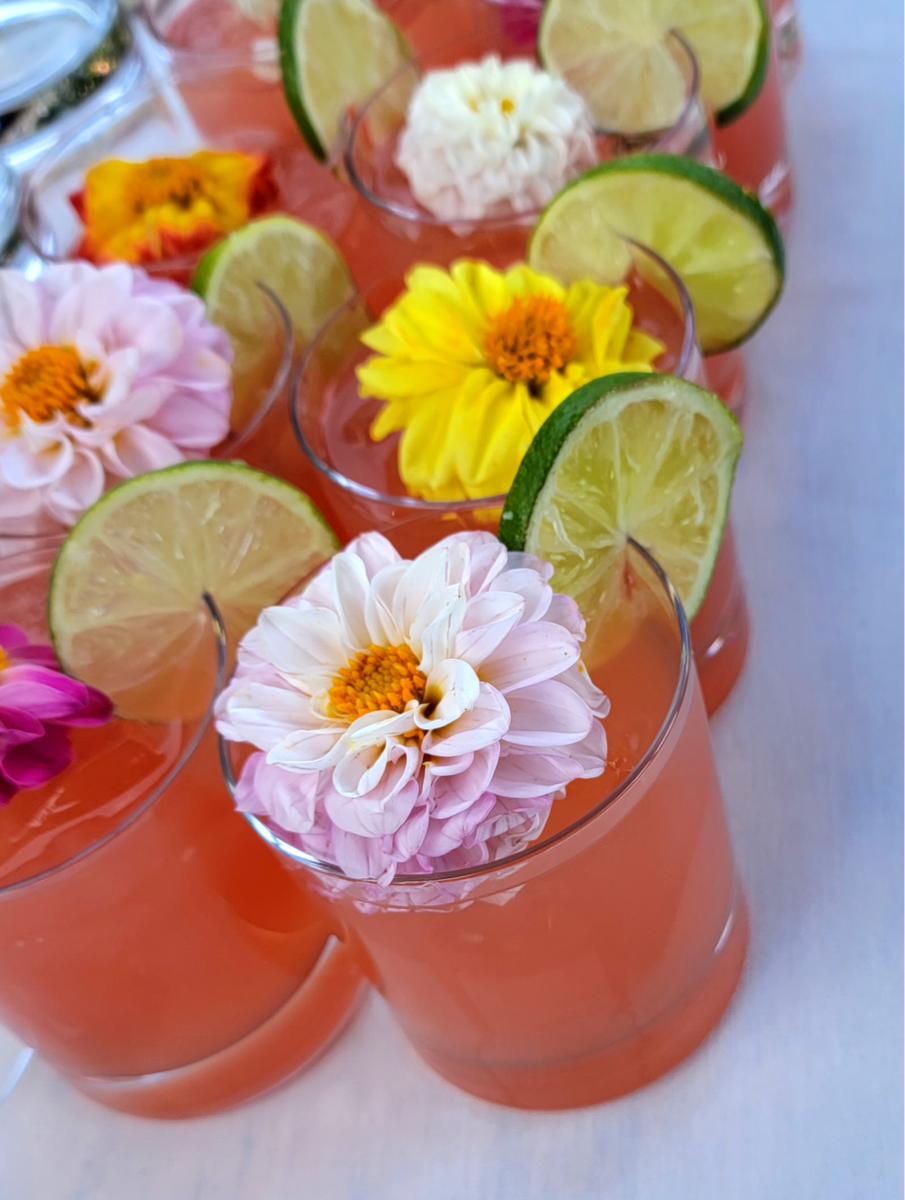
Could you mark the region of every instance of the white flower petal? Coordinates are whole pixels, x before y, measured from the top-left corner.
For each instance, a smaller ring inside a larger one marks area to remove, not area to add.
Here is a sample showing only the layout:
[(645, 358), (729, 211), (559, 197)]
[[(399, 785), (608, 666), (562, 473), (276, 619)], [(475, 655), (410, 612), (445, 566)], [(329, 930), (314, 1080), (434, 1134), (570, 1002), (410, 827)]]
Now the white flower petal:
[(22, 434), (7, 441), (0, 451), (0, 474), (10, 486), (20, 489), (39, 488), (59, 480), (71, 468), (74, 458), (74, 449), (71, 441), (61, 434), (47, 436), (39, 449), (32, 449), (24, 427)]
[[(335, 742), (341, 737), (344, 727), (338, 723), (331, 725), (319, 719), (311, 710), (310, 700), (300, 693), (288, 688), (248, 679), (237, 678), (229, 685), (219, 703), (219, 710), (224, 713), (229, 725), (246, 741), (262, 750), (270, 751), (301, 730), (328, 734)], [(301, 758), (296, 754), (292, 761), (297, 764)]]
[(409, 645), (420, 661), (421, 670), (428, 675), (440, 662), (453, 656), (457, 637), (465, 614), (466, 600), (463, 587), (458, 583), (440, 589), (426, 600), (409, 630), (408, 637)]
[(428, 732), (422, 744), (424, 754), (442, 756), (463, 754), (479, 750), (498, 741), (509, 728), (510, 716), (508, 706), (503, 696), (494, 688), (482, 682), (478, 698), (473, 707), (451, 724)]
[(339, 619), (331, 610), (315, 608), (300, 610), (286, 606), (273, 606), (264, 610), (258, 618), (255, 648), (283, 674), (302, 677), (328, 672), (334, 675), (348, 664), (347, 648), (343, 645)]
[(467, 663), (458, 659), (446, 659), (436, 665), (427, 678), (423, 705), (414, 713), (414, 721), (418, 728), (425, 730), (439, 729), (456, 721), (465, 713), (473, 709), (479, 698), (481, 685), (477, 675)]
[(72, 525), (86, 509), (92, 506), (102, 495), (105, 484), (104, 472), (100, 462), (95, 454), (75, 447), (71, 464), (65, 474), (44, 488), (44, 505), (52, 515), (65, 524)]

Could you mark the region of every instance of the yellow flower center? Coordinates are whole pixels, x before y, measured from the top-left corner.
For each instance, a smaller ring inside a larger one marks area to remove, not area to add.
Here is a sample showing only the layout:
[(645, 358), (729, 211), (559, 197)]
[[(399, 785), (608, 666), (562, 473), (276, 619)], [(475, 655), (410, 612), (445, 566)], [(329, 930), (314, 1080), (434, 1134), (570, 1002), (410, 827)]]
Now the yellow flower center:
[(420, 703), (423, 698), (427, 679), (419, 669), (418, 659), (407, 645), (384, 647), (372, 644), (366, 651), (358, 651), (338, 673), (328, 694), (334, 714), (353, 720), (365, 714), (383, 710), (401, 713), (412, 699)]
[(10, 661), (9, 657), (1, 646), (0, 649), (0, 673), (9, 665)]
[(89, 382), (87, 369), (74, 349), (66, 346), (45, 345), (29, 350), (14, 362), (0, 384), (0, 402), (9, 424), (18, 425), (22, 412), (35, 422), (48, 422), (58, 413), (62, 413), (69, 422), (87, 428), (91, 424), (77, 410), (81, 402), (99, 402), (100, 396)]
[(508, 308), (492, 319), (485, 340), (485, 348), (490, 365), (495, 373), (513, 383), (523, 383), (536, 390), (543, 386), (554, 371), (561, 370), (576, 354), (577, 342), (569, 317), (562, 303), (549, 294), (534, 294), (525, 299), (517, 297)]

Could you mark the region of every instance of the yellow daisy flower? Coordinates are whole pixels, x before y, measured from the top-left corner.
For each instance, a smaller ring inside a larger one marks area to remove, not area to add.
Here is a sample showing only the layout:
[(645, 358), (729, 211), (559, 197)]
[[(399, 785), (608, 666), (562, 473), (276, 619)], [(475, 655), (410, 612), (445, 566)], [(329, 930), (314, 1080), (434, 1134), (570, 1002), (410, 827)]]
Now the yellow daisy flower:
[(405, 292), (361, 338), (375, 353), (357, 372), (362, 395), (387, 401), (370, 428), (377, 442), (400, 429), (399, 472), (410, 494), (429, 500), (481, 499), (507, 492), (534, 434), (563, 399), (589, 380), (617, 371), (649, 371), (664, 346), (634, 327), (626, 287), (609, 288), (585, 280), (567, 287), (521, 263), (502, 273), (479, 261), (459, 260), (447, 271), (431, 265), (418, 265), (407, 275)]

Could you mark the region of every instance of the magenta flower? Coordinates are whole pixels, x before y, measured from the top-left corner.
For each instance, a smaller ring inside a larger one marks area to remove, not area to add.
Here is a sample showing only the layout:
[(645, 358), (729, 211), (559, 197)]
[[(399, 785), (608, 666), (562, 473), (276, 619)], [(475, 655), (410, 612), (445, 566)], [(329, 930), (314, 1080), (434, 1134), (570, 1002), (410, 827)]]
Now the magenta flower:
[(100, 692), (63, 673), (50, 646), (30, 642), (24, 630), (13, 624), (0, 624), (0, 805), (5, 805), (19, 790), (39, 787), (67, 767), (73, 758), (67, 727), (100, 725), (109, 721), (113, 710), (112, 702)]

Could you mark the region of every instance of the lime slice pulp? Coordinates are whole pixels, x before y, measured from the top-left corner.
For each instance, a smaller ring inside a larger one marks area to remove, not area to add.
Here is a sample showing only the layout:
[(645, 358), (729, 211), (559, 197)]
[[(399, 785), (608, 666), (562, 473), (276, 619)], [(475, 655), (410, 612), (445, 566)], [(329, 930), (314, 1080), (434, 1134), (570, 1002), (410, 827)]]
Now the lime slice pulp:
[(554, 411), (534, 437), (508, 495), (500, 525), (500, 537), (511, 550), (527, 550), (554, 566), (553, 587), (575, 598), (588, 622), (618, 602), (628, 538), (633, 538), (652, 552), (672, 581), (691, 619), (703, 601), (716, 559), (727, 516), (733, 478), (743, 439), (738, 423), (718, 398), (696, 385), (673, 376), (626, 373), (600, 378), (577, 390)]
[(278, 215), (259, 218), (229, 235), (205, 254), (194, 275), (191, 288), (203, 298), (209, 318), (228, 332), (234, 348), (234, 395), (231, 424), (236, 433), (245, 428), (272, 382), (283, 350), (273, 305), (260, 285), (264, 284), (279, 298), (290, 316), (297, 349), (304, 349), (327, 318), (353, 295), (354, 285), (340, 252), (321, 231), (290, 216)]
[(343, 119), (349, 107), (367, 99), (410, 55), (408, 46), (398, 29), (370, 0), (283, 0), (279, 25), (279, 42), (284, 91), (291, 111), (313, 154), (324, 161), (340, 140)]
[(544, 210), (531, 236), (527, 258), (534, 269), (552, 274), (564, 283), (589, 278), (609, 283), (622, 278), (627, 263), (624, 243), (614, 232), (639, 242), (665, 259), (683, 279), (694, 306), (699, 342), (704, 353), (721, 353), (748, 339), (763, 322), (779, 298), (784, 278), (784, 247), (774, 218), (757, 200), (714, 168), (675, 155), (651, 154), (615, 159), (601, 164), (568, 184)]
[(289, 484), (239, 463), (202, 461), (185, 463), (129, 479), (106, 493), (74, 526), (59, 551), (50, 583), (48, 617), (52, 641), (65, 670), (113, 697), (120, 714), (147, 719), (202, 713), (209, 702), (215, 658), (204, 594), (212, 596), (223, 617), (230, 644), (233, 648), (266, 606), (277, 603), (291, 586), (337, 549), (339, 543), (312, 502)]
[(669, 48), (669, 33), (676, 30), (690, 44), (700, 67), (702, 96), (721, 124), (729, 123), (750, 107), (762, 89), (769, 63), (770, 18), (763, 0), (546, 0), (538, 38), (538, 53), (543, 65), (572, 84), (585, 98), (599, 124), (613, 131), (631, 133), (667, 128), (679, 117), (688, 84)]

